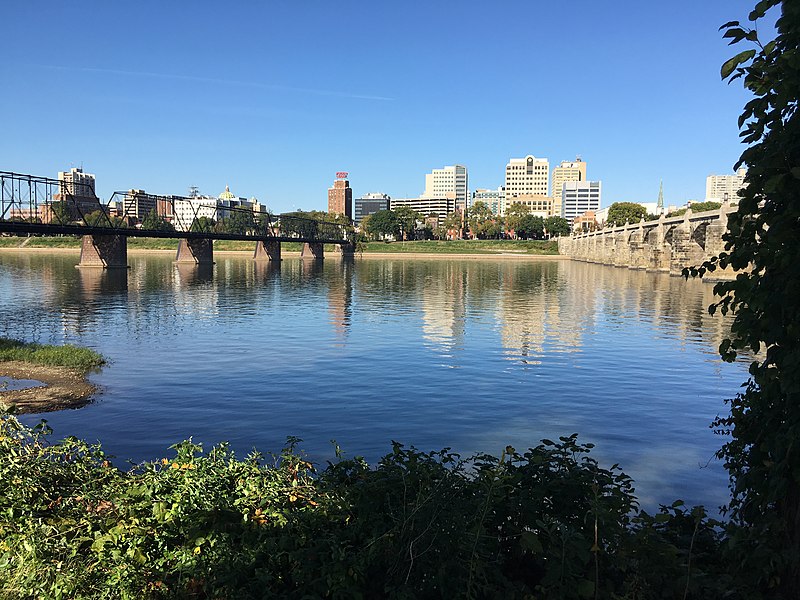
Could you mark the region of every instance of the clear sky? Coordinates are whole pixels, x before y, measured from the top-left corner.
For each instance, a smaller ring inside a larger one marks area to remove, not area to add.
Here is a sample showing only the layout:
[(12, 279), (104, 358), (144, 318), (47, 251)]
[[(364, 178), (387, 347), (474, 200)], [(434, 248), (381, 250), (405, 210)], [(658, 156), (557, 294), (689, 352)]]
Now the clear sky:
[(531, 154), (549, 159), (552, 166), (580, 155), (587, 162), (588, 178), (603, 181), (603, 206), (616, 201), (655, 202), (661, 178), (667, 205), (704, 197), (706, 175), (730, 173), (743, 148), (738, 139), (737, 118), (749, 96), (738, 82), (730, 86), (719, 79), (720, 64), (737, 52), (723, 41), (717, 27), (729, 20), (745, 20), (756, 0), (679, 0), (665, 2), (574, 0), (570, 2), (521, 1), (398, 2), (370, 1), (110, 2), (8, 2), (4, 7), (0, 38), (1, 110), (0, 169), (53, 177), (74, 165), (97, 175), (97, 193), (106, 200), (114, 190), (137, 188), (158, 194), (186, 194), (191, 184), (208, 194), (219, 194), (227, 184), (239, 196), (255, 196), (276, 211), (326, 209), (327, 191), (339, 170), (349, 171), (354, 195), (381, 191), (399, 198), (423, 193), (425, 172), (450, 164), (467, 165), (470, 189), (502, 186), (507, 159)]

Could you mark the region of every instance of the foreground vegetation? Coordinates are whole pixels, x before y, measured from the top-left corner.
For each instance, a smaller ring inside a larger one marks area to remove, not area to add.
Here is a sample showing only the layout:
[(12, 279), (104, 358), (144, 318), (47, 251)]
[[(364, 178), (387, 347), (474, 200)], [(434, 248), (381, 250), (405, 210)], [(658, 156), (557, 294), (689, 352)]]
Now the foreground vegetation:
[(49, 366), (64, 367), (79, 370), (84, 372), (104, 364), (105, 360), (100, 354), (88, 348), (69, 345), (63, 345), (59, 346), (38, 344), (0, 337), (0, 362), (11, 361), (16, 361)]
[(0, 417), (0, 595), (6, 598), (262, 598), (266, 597), (389, 598), (718, 598), (731, 591), (731, 598), (758, 598), (741, 573), (729, 573), (718, 555), (724, 533), (698, 508), (690, 510), (677, 503), (653, 515), (638, 511), (631, 480), (617, 467), (601, 468), (588, 454), (592, 445), (581, 445), (573, 435), (519, 453), (509, 446), (499, 458), (481, 454), (465, 460), (447, 450), (426, 453), (395, 443), (374, 469), (360, 459), (338, 459), (318, 473), (291, 441), (278, 456), (237, 459), (225, 444), (206, 451), (189, 440), (173, 446), (169, 456), (125, 470), (117, 469), (99, 447), (71, 438), (53, 444), (45, 423), (29, 429), (8, 415)]

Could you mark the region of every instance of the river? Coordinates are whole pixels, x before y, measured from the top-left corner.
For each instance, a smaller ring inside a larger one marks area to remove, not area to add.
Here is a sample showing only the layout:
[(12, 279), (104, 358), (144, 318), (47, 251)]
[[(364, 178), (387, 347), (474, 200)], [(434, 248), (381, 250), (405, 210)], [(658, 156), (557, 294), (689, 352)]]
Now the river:
[[(319, 263), (288, 257), (277, 267), (239, 255), (218, 253), (213, 268), (174, 265), (170, 254), (130, 254), (128, 271), (76, 270), (76, 253), (0, 252), (0, 335), (45, 343), (72, 343), (92, 347), (108, 358), (110, 363), (89, 378), (101, 388), (94, 402), (84, 408), (43, 414), (59, 438), (70, 434), (101, 443), (121, 463), (166, 457), (169, 445), (189, 437), (208, 446), (226, 439), (238, 453), (279, 451), (288, 435), (304, 439), (300, 447), (320, 465), (333, 456), (332, 439), (350, 456), (361, 455), (372, 463), (390, 450), (391, 439), (426, 450), (450, 447), (465, 455), (480, 451), (498, 455), (509, 444), (522, 451), (544, 439), (579, 432), (581, 441), (597, 444), (592, 454), (607, 466), (616, 462), (635, 480), (638, 498), (647, 509), (679, 498), (715, 509), (727, 499), (727, 474), (713, 455), (724, 440), (708, 428), (746, 378), (746, 363), (724, 364), (715, 352), (728, 324), (705, 310), (713, 299), (712, 285), (663, 275), (560, 260), (367, 258), (348, 263), (331, 257)], [(25, 416), (25, 423), (37, 423), (39, 416)]]

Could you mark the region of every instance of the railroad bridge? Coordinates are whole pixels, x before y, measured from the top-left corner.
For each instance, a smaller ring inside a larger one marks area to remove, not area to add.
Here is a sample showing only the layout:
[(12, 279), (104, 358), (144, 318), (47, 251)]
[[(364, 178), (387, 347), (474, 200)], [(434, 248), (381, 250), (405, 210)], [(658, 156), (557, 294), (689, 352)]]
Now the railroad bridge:
[[(82, 239), (79, 267), (127, 268), (127, 241), (128, 237), (173, 238), (179, 240), (176, 263), (213, 264), (213, 240), (236, 240), (253, 241), (255, 245), (253, 258), (257, 260), (280, 261), (282, 242), (300, 242), (304, 245), (300, 256), (305, 259), (324, 259), (324, 244), (335, 245), (343, 257), (352, 256), (355, 248), (353, 234), (342, 224), (310, 219), (293, 214), (277, 215), (234, 206), (205, 205), (196, 198), (152, 195), (139, 190), (115, 192), (105, 204), (91, 192), (64, 181), (4, 171), (0, 171), (0, 233), (47, 235), (80, 235)], [(138, 211), (142, 205), (155, 210), (157, 228), (147, 227)], [(213, 213), (218, 218), (212, 219), (206, 216)]]
[[(727, 229), (728, 215), (737, 209), (726, 202), (717, 210), (693, 213), (690, 207), (683, 216), (666, 218), (663, 214), (658, 220), (625, 225), (558, 239), (559, 252), (575, 260), (680, 275), (685, 267), (698, 266), (704, 261), (724, 251), (722, 236)], [(729, 267), (724, 271), (718, 270), (705, 276), (706, 280), (731, 279), (734, 275)]]

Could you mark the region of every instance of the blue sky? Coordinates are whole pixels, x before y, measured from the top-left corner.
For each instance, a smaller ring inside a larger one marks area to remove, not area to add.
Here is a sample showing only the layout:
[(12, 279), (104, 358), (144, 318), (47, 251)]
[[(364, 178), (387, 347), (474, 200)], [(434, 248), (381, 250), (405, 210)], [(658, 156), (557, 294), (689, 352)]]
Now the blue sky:
[(616, 201), (655, 202), (661, 178), (667, 205), (704, 197), (706, 175), (730, 173), (741, 152), (736, 120), (749, 95), (739, 85), (720, 82), (719, 66), (734, 53), (716, 29), (727, 20), (745, 20), (755, 0), (571, 2), (321, 2), (14, 2), (4, 7), (0, 52), (2, 132), (0, 136), (0, 169), (55, 177), (58, 171), (81, 165), (96, 176), (98, 195), (107, 199), (114, 190), (137, 188), (160, 194), (186, 194), (190, 184), (216, 195), (228, 184), (236, 195), (258, 197), (276, 211), (326, 208), (327, 190), (339, 170), (349, 171), (354, 194), (382, 191), (398, 198), (422, 193), (425, 173), (445, 165), (466, 164), (471, 188), (502, 186), (507, 159), (528, 154), (549, 158), (551, 166), (580, 154), (587, 163), (589, 178), (603, 180), (603, 205)]

